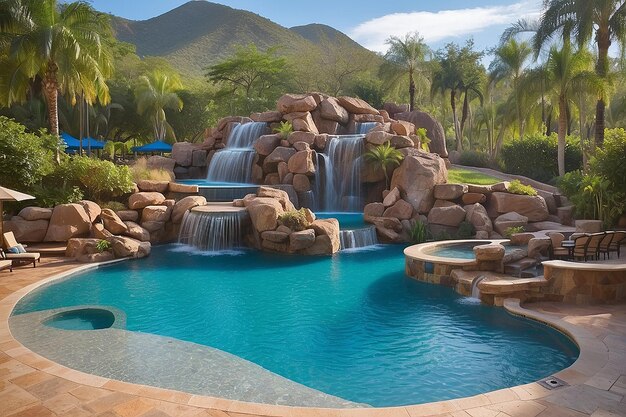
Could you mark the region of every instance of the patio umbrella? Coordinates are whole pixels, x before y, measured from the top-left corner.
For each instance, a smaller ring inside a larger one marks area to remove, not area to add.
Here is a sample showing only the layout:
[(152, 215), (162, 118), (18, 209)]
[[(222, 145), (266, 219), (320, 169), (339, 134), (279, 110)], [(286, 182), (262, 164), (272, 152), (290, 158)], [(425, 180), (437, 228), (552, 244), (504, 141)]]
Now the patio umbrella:
[(3, 235), (3, 201), (22, 201), (26, 200), (35, 199), (36, 197), (26, 194), (7, 188), (0, 186), (0, 242)]

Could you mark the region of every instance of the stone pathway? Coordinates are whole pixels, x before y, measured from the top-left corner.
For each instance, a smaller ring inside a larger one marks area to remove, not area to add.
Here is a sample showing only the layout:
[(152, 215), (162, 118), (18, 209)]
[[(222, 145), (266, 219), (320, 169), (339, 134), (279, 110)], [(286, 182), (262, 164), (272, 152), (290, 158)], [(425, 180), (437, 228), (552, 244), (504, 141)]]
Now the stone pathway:
[(58, 274), (80, 266), (57, 258), (47, 258), (35, 269), (26, 267), (16, 268), (14, 273), (0, 271), (0, 416), (11, 417), (46, 416), (157, 417), (177, 416), (186, 417), (320, 416), (339, 417), (418, 417), (422, 416), (455, 417), (535, 417), (584, 416), (601, 417), (626, 416), (626, 305), (581, 307), (547, 303), (533, 304), (522, 309), (515, 300), (507, 300), (504, 307), (513, 313), (549, 322), (575, 337), (581, 348), (581, 356), (575, 365), (555, 375), (570, 386), (549, 390), (536, 383), (501, 390), (463, 399), (413, 406), (379, 409), (325, 409), (303, 408), (247, 403), (208, 397), (121, 382), (78, 372), (50, 361), (32, 352), (13, 339), (8, 327), (8, 319), (15, 302), (34, 284), (41, 283)]

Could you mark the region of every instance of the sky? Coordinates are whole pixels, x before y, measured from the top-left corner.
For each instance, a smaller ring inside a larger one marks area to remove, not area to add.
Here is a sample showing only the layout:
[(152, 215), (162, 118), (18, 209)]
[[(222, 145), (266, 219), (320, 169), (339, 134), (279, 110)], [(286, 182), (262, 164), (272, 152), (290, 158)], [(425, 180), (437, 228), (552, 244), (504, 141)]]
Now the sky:
[[(283, 0), (217, 0), (213, 2), (256, 13), (286, 27), (317, 23), (329, 25), (345, 33), (367, 48), (382, 53), (386, 51), (385, 40), (391, 36), (400, 36), (417, 31), (432, 48), (437, 49), (449, 42), (463, 42), (470, 37), (474, 39), (477, 49), (487, 49), (496, 45), (504, 29), (521, 18), (537, 18), (540, 12), (542, 0), (395, 0), (391, 1), (369, 0), (313, 0), (305, 1)], [(188, 0), (91, 0), (92, 5), (98, 10), (133, 20), (145, 20), (162, 14), (186, 2)]]

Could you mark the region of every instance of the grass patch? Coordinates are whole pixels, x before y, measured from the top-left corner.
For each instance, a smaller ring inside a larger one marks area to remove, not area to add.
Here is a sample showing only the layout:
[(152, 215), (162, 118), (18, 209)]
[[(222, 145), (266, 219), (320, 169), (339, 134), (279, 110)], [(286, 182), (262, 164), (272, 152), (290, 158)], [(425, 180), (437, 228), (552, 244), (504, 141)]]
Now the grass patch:
[(491, 185), (503, 181), (503, 180), (484, 174), (479, 172), (466, 169), (458, 168), (452, 168), (448, 170), (448, 183), (459, 183), (481, 185)]

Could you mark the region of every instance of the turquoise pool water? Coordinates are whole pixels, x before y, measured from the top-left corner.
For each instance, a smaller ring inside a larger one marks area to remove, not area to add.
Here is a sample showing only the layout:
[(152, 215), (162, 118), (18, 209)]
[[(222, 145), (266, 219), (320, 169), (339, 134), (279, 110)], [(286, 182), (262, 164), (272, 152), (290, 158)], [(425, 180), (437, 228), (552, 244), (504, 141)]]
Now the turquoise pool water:
[(373, 226), (364, 221), (363, 213), (339, 212), (316, 212), (316, 218), (323, 219), (334, 218), (338, 220), (340, 225), (340, 229), (346, 230), (358, 229)]
[(300, 257), (248, 252), (240, 256), (206, 257), (184, 253), (178, 246), (155, 247), (151, 256), (145, 260), (124, 262), (89, 272), (40, 289), (21, 300), (13, 314), (78, 305), (104, 305), (121, 309), (126, 315), (127, 330), (162, 335), (215, 347), (256, 363), (271, 371), (302, 384), (351, 401), (378, 406), (405, 405), (467, 396), (540, 379), (570, 365), (578, 355), (577, 347), (562, 334), (546, 326), (509, 315), (502, 309), (468, 302), (448, 288), (416, 282), (405, 277), (403, 247), (387, 246), (375, 252), (342, 253), (333, 257)]

